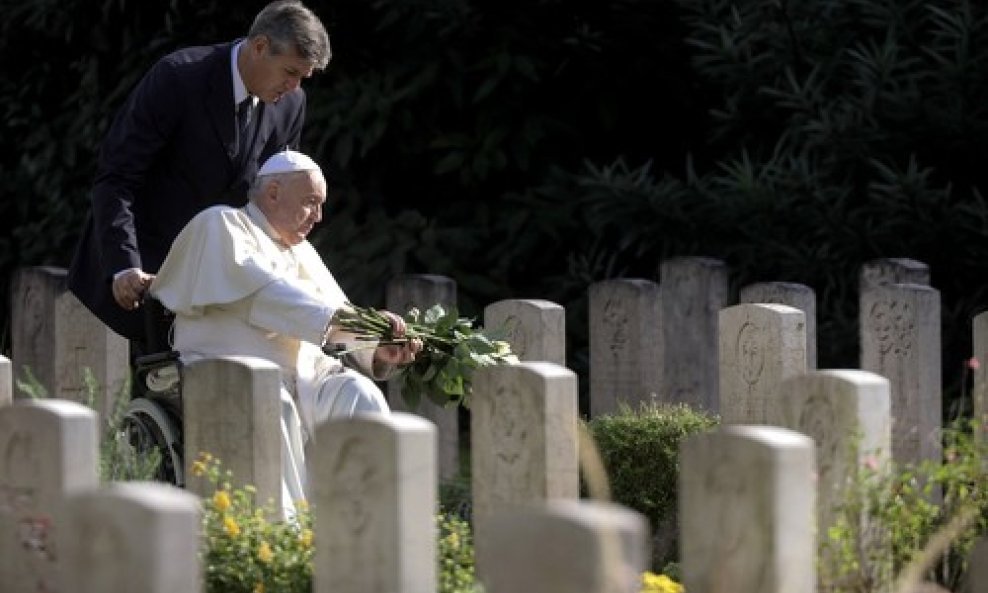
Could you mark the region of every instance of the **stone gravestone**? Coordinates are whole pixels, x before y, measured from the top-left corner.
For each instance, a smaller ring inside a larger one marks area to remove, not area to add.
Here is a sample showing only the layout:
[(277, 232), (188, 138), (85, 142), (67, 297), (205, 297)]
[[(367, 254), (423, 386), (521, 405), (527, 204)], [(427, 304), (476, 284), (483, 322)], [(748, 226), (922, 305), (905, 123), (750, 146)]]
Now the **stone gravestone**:
[(8, 358), (0, 355), (0, 407), (11, 404), (13, 400), (13, 384), (11, 362)]
[(642, 514), (615, 504), (584, 500), (551, 500), (539, 504), (509, 509), (497, 513), (486, 536), (486, 545), (479, 548), (487, 551), (476, 561), (488, 568), (481, 582), (488, 593), (638, 593), (641, 589), (641, 574), (648, 566), (648, 523)]
[(660, 399), (671, 402), (680, 402), (715, 413), (719, 412), (719, 373), (717, 359), (712, 355), (718, 348), (718, 314), (729, 302), (728, 267), (721, 260), (699, 257), (679, 257), (663, 261), (660, 267), (661, 339), (659, 356), (662, 369)]
[(331, 420), (317, 427), (315, 440), (319, 445), (312, 455), (315, 542), (314, 593), (435, 593), (437, 584), (435, 515), (437, 499), (436, 432), (433, 423), (413, 415), (396, 412), (389, 415), (360, 413), (352, 418)]
[(263, 504), (272, 499), (277, 509), (290, 501), (282, 501), (281, 471), (282, 465), (280, 370), (277, 365), (264, 359), (249, 357), (225, 357), (191, 361), (183, 367), (184, 464), (187, 489), (206, 498), (214, 493), (206, 478), (194, 476), (190, 467), (201, 453), (208, 453), (221, 461), (223, 469), (232, 471), (235, 486), (252, 485), (256, 488), (256, 500)]
[(941, 451), (940, 437), (941, 421), (941, 354), (940, 299), (939, 292), (928, 286), (912, 284), (889, 284), (875, 287), (862, 294), (860, 308), (861, 368), (886, 377), (890, 380), (893, 424), (892, 429), (892, 454), (894, 461), (901, 463), (918, 462), (925, 459), (940, 461)]
[[(476, 548), (479, 553), (493, 514), (502, 508), (554, 498), (579, 498), (577, 423), (578, 419), (577, 380), (573, 372), (556, 364), (543, 362), (522, 362), (516, 365), (504, 365), (479, 369), (475, 374), (471, 433), (473, 520)], [(478, 565), (478, 572), (482, 574), (486, 567)]]
[(55, 534), (64, 528), (63, 504), (69, 495), (97, 487), (98, 445), (96, 414), (78, 403), (61, 400), (19, 400), (11, 405), (0, 408), (0, 582), (4, 593), (33, 593), (56, 590), (61, 559), (56, 551)]
[(802, 311), (785, 305), (763, 304), (743, 304), (723, 309), (720, 313), (720, 384), (722, 421), (726, 424), (765, 424), (770, 422), (769, 417), (772, 408), (777, 405), (783, 380), (806, 372), (806, 340), (804, 315)]
[(905, 258), (880, 258), (866, 262), (861, 268), (859, 280), (859, 293), (863, 294), (874, 287), (890, 284), (911, 284), (930, 285), (930, 271), (928, 265), (916, 260)]
[(740, 303), (756, 303), (779, 304), (787, 305), (802, 310), (805, 316), (807, 341), (806, 349), (808, 370), (817, 368), (816, 308), (816, 296), (812, 288), (803, 284), (786, 282), (763, 282), (747, 285), (741, 289), (739, 297)]
[[(973, 372), (973, 389), (972, 394), (974, 419), (979, 420), (983, 428), (988, 426), (988, 311), (978, 314), (973, 320), (973, 357), (977, 362)], [(983, 429), (980, 434), (985, 434)]]
[(512, 352), (522, 361), (546, 361), (565, 366), (565, 308), (549, 301), (533, 299), (509, 299), (490, 304), (485, 308), (484, 321), (485, 329), (492, 332), (504, 332), (504, 339), (510, 344)]
[(66, 593), (197, 593), (202, 591), (203, 572), (199, 558), (200, 516), (200, 498), (177, 488), (159, 483), (116, 482), (106, 488), (73, 495), (67, 501), (64, 525), (57, 538), (62, 564), (63, 583), (59, 591)]
[(659, 322), (659, 284), (641, 279), (616, 279), (592, 284), (589, 290), (590, 384), (590, 416), (595, 417), (616, 412), (621, 402), (637, 408), (641, 402), (657, 401), (661, 374), (659, 352), (661, 333)]
[[(428, 309), (437, 304), (441, 305), (448, 311), (457, 305), (457, 291), (455, 282), (448, 277), (437, 275), (413, 275), (400, 275), (388, 282), (386, 289), (386, 308), (402, 317), (413, 308), (417, 308), (424, 314)], [(459, 408), (454, 406), (442, 407), (424, 398), (413, 411), (403, 400), (398, 379), (388, 383), (387, 398), (392, 409), (396, 411), (408, 411), (424, 417), (435, 424), (438, 432), (439, 475), (442, 480), (450, 480), (459, 474)]]
[[(846, 487), (853, 482), (859, 471), (884, 471), (891, 457), (891, 410), (889, 381), (885, 378), (871, 372), (856, 370), (820, 370), (787, 379), (782, 383), (778, 421), (773, 423), (808, 436), (814, 440), (817, 472), (817, 532), (821, 541), (826, 538), (829, 528), (836, 523), (840, 505), (846, 501)], [(865, 549), (869, 542), (863, 541)]]
[(97, 386), (93, 406), (103, 418), (111, 418), (117, 403), (117, 396), (130, 397), (124, 390), (129, 374), (129, 346), (127, 340), (112, 331), (94, 316), (66, 288), (66, 272), (63, 268), (33, 267), (16, 270), (12, 282), (12, 358), (16, 377), (24, 379), (24, 367), (29, 369), (51, 396), (85, 403), (89, 395), (84, 379), (84, 369), (91, 371)]
[(679, 500), (681, 568), (685, 590), (692, 592), (773, 593), (814, 593), (816, 585), (816, 543), (814, 531), (815, 483), (814, 445), (810, 438), (787, 429), (776, 427), (734, 425), (711, 432), (692, 435), (683, 442), (680, 452)]

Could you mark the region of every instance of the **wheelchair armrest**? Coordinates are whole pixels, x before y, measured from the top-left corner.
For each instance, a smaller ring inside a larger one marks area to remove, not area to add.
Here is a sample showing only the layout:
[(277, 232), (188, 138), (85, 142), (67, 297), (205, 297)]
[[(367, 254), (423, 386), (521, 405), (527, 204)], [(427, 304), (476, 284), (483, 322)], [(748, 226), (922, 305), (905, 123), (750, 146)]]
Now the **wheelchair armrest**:
[(134, 365), (139, 369), (158, 365), (165, 363), (179, 360), (180, 356), (177, 351), (164, 351), (146, 355), (137, 358)]

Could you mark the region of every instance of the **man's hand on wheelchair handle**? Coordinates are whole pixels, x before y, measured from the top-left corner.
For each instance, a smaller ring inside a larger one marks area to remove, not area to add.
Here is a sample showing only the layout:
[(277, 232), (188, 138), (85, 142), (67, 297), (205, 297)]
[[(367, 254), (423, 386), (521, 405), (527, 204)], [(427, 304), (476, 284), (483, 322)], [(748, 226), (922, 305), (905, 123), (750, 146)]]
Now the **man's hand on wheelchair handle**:
[(148, 289), (154, 277), (138, 268), (131, 268), (117, 273), (114, 277), (112, 284), (112, 290), (114, 298), (120, 307), (128, 311), (138, 308)]

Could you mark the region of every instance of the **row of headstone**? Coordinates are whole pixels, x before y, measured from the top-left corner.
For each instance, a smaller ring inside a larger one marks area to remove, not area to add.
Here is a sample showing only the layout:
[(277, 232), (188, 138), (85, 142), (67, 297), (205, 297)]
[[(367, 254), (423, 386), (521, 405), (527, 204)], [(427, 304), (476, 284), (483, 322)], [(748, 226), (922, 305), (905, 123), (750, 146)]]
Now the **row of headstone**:
[[(889, 401), (887, 409), (894, 410), (894, 401), (888, 395), (890, 382), (875, 375), (862, 371), (824, 371), (817, 375), (808, 375), (817, 383), (810, 385), (801, 385), (805, 375), (785, 375), (777, 372), (773, 381), (776, 385), (775, 390), (783, 395), (779, 406), (767, 408), (765, 421), (789, 427), (814, 437), (818, 469), (822, 483), (818, 492), (821, 503), (818, 507), (819, 525), (827, 524), (826, 514), (828, 510), (827, 499), (839, 500), (839, 493), (834, 490), (840, 483), (841, 468), (846, 468), (861, 462), (860, 457), (852, 457), (842, 446), (856, 441), (847, 435), (858, 434), (864, 435), (863, 443), (870, 443), (871, 447), (863, 447), (855, 454), (859, 456), (872, 449), (877, 454), (894, 449), (893, 445), (883, 446), (883, 435), (891, 423), (891, 416), (883, 412), (886, 408), (882, 401)], [(490, 417), (483, 420), (475, 431), (484, 439), (483, 430), (497, 430), (501, 438), (495, 439), (501, 448), (494, 455), (494, 472), (499, 478), (487, 478), (488, 482), (498, 485), (498, 491), (488, 495), (488, 499), (499, 503), (492, 510), (483, 512), (495, 513), (506, 512), (516, 503), (521, 504), (531, 496), (531, 492), (550, 491), (549, 483), (566, 483), (558, 480), (554, 482), (551, 477), (532, 470), (532, 466), (543, 469), (555, 467), (561, 476), (568, 472), (559, 468), (567, 467), (565, 462), (549, 462), (551, 446), (537, 438), (531, 439), (532, 434), (567, 433), (558, 426), (551, 430), (541, 429), (525, 424), (526, 414), (520, 417), (510, 415), (505, 418)], [(771, 330), (766, 333), (770, 337), (786, 326), (785, 319), (793, 316), (785, 307), (762, 305), (746, 305), (726, 315), (737, 314), (743, 312), (755, 312), (756, 318), (750, 315), (740, 317), (742, 326), (759, 320), (757, 315), (768, 314), (768, 321), (763, 325)], [(532, 370), (523, 366), (518, 369), (498, 369), (494, 372), (509, 371), (518, 371), (522, 373), (521, 377), (509, 380), (501, 379), (491, 384), (497, 386), (490, 389), (500, 397), (509, 392), (518, 395), (517, 391), (524, 393), (529, 389), (539, 390), (531, 385), (556, 384), (537, 373), (533, 374), (539, 378), (521, 378), (533, 376)], [(229, 383), (237, 385), (238, 394), (244, 394), (245, 385), (262, 385), (266, 381), (252, 378), (246, 381), (235, 380), (236, 372), (223, 371), (224, 380), (204, 378), (204, 383), (218, 385)], [(27, 521), (19, 522), (21, 533), (44, 533), (44, 526), (50, 524), (50, 519), (27, 516)], [(758, 347), (736, 350), (747, 352), (748, 359), (757, 359), (759, 351), (780, 361), (784, 358), (777, 352), (773, 355), (766, 346), (771, 341), (766, 339), (764, 343), (754, 340)], [(12, 482), (5, 482), (3, 491), (7, 496), (8, 506), (24, 498), (16, 498), (16, 494), (26, 489)], [(756, 569), (764, 572), (750, 578), (761, 587), (776, 565), (769, 563), (770, 569), (756, 563)], [(746, 491), (747, 486), (738, 486), (729, 480), (743, 480), (742, 477), (725, 478), (728, 491), (734, 493), (739, 490)], [(511, 438), (530, 439), (536, 447), (532, 449), (520, 448)], [(548, 402), (551, 398), (569, 402), (572, 398), (567, 395), (557, 398), (545, 397), (542, 404), (536, 403), (534, 409), (539, 411), (544, 404), (548, 410)], [(980, 325), (975, 323), (975, 344), (984, 344), (983, 332), (979, 332)], [(499, 490), (503, 484), (515, 484), (520, 487), (506, 494)], [(4, 442), (3, 451), (17, 450), (21, 445)], [(707, 486), (716, 490), (722, 484), (716, 480), (706, 480)], [(575, 385), (575, 379), (566, 377), (566, 373), (561, 373), (563, 382)], [(475, 482), (475, 488), (483, 492), (484, 478), (474, 478), (479, 480), (479, 485)], [(484, 389), (483, 373), (478, 384), (478, 393), (482, 393)], [(192, 372), (192, 389), (195, 389), (196, 373)], [(749, 328), (745, 331), (757, 336), (756, 328)], [(225, 434), (224, 430), (205, 430), (201, 431)], [(556, 388), (558, 392), (565, 393), (573, 388)], [(769, 411), (778, 411), (777, 417), (769, 417)], [(748, 367), (747, 377), (755, 376), (750, 370), (756, 367)], [(776, 453), (765, 453), (770, 458), (780, 455)], [(837, 477), (830, 481), (825, 477), (832, 474)], [(528, 481), (532, 476), (542, 482)], [(768, 534), (774, 537), (780, 534), (774, 531)], [(745, 449), (731, 445), (728, 449)], [(273, 471), (268, 471), (266, 475), (278, 475)], [(554, 375), (559, 375), (560, 369), (554, 369)], [(11, 441), (21, 442), (23, 438), (15, 438)], [(269, 417), (275, 416), (271, 414), (254, 415)], [(566, 444), (554, 446), (566, 449)], [(484, 549), (485, 544), (479, 544), (479, 550)], [(497, 525), (499, 521), (493, 520), (489, 523)], [(221, 410), (223, 406), (209, 406)], [(715, 543), (711, 545), (723, 546), (727, 544)], [(799, 546), (786, 546), (799, 550)], [(479, 396), (478, 402), (483, 401), (483, 396)], [(775, 542), (770, 536), (766, 541)], [(537, 419), (542, 417), (538, 414), (533, 414)], [(761, 443), (755, 449), (766, 446)], [(554, 459), (566, 459), (557, 455)], [(484, 471), (478, 471), (478, 475), (484, 475)], [(907, 287), (911, 291), (916, 292), (915, 288)], [(697, 583), (697, 587), (702, 588), (702, 583)], [(756, 460), (760, 454), (753, 454)], [(241, 450), (234, 446), (231, 450)], [(727, 559), (722, 562), (727, 567)], [(924, 295), (926, 291), (917, 291)], [(539, 482), (546, 486), (537, 486)], [(488, 530), (492, 538), (494, 533)], [(754, 537), (766, 537), (762, 534)], [(745, 332), (738, 331), (738, 336)], [(217, 363), (210, 361), (210, 366)], [(209, 446), (222, 447), (218, 444)], [(738, 339), (735, 343), (744, 342)], [(721, 553), (715, 550), (714, 555)], [(560, 422), (557, 415), (555, 421)], [(740, 546), (746, 549), (750, 546)], [(204, 409), (203, 414), (209, 413)], [(760, 503), (748, 502), (755, 505)], [(11, 454), (4, 457), (11, 458)]]
[[(6, 592), (67, 591), (111, 593), (137, 590), (194, 592), (201, 590), (202, 569), (198, 558), (199, 502), (194, 495), (160, 484), (121, 484), (98, 488), (96, 416), (89, 408), (65, 400), (20, 400), (0, 410), (0, 578)], [(517, 591), (517, 583), (529, 583), (528, 591), (584, 590), (605, 592), (632, 591), (647, 557), (645, 520), (639, 514), (613, 506), (578, 502), (576, 377), (571, 371), (553, 363), (523, 363), (483, 370), (476, 378), (474, 479), (478, 571), (490, 580), (490, 592)], [(435, 427), (430, 421), (401, 413), (332, 420), (318, 427), (310, 452), (315, 540), (314, 591), (344, 593), (374, 591), (433, 593), (436, 583), (434, 512), (438, 477)], [(187, 461), (193, 457), (190, 445), (225, 455), (224, 466), (254, 477), (260, 500), (280, 471), (277, 434), (277, 370), (267, 362), (247, 357), (196, 361), (187, 365), (188, 399), (201, 400), (187, 411)], [(518, 538), (508, 537), (507, 525), (528, 525), (525, 544), (532, 550), (554, 550), (553, 562), (538, 565), (537, 554), (518, 554)], [(191, 490), (210, 495), (202, 483), (190, 482)], [(578, 572), (565, 559), (580, 558)], [(247, 482), (235, 472), (235, 485)]]
[[(786, 323), (803, 326), (796, 334), (751, 322), (751, 313), (736, 313), (748, 320), (739, 325), (727, 314), (728, 274), (724, 263), (708, 258), (675, 258), (661, 263), (662, 284), (634, 279), (609, 280), (590, 286), (590, 416), (616, 411), (620, 402), (659, 401), (680, 402), (721, 413), (732, 422), (761, 422), (759, 411), (780, 379), (816, 367), (815, 300), (812, 289), (793, 283), (759, 283), (742, 288), (740, 302), (792, 306), (803, 313), (802, 322), (790, 314)], [(914, 460), (938, 455), (935, 434), (940, 419), (939, 293), (921, 283), (930, 281), (926, 265), (912, 260), (888, 259), (865, 263), (861, 272), (861, 368), (889, 377), (892, 383), (896, 459)], [(81, 367), (95, 369), (100, 411), (108, 414), (127, 370), (126, 343), (107, 329), (94, 330), (95, 319), (64, 289), (64, 271), (52, 268), (21, 269), (15, 278), (13, 357), (19, 368), (28, 367), (59, 396), (79, 400), (85, 395)], [(486, 328), (500, 328), (522, 360), (541, 360), (565, 364), (565, 312), (557, 304), (535, 300), (505, 300), (486, 307), (484, 323)], [(395, 278), (387, 285), (387, 308), (402, 312), (436, 303), (456, 307), (456, 284), (449, 278), (432, 275), (408, 275)], [(440, 475), (445, 480), (457, 475), (459, 468), (459, 413), (455, 407), (441, 407), (424, 400), (414, 412), (436, 422), (440, 432)], [(760, 340), (785, 340), (784, 359), (766, 358)], [(395, 381), (388, 387), (389, 401), (395, 410), (407, 410)], [(769, 339), (759, 329), (778, 332)]]
[[(815, 297), (808, 287), (786, 283), (761, 283), (742, 288), (740, 305), (726, 306), (727, 274), (723, 266), (706, 258), (679, 258), (662, 263), (662, 284), (640, 279), (618, 279), (598, 283), (590, 287), (590, 416), (616, 411), (621, 402), (634, 406), (641, 401), (681, 402), (719, 413), (726, 423), (776, 423), (768, 415), (778, 408), (782, 381), (815, 368)], [(862, 267), (860, 307), (861, 368), (886, 377), (891, 381), (893, 428), (892, 454), (897, 461), (908, 462), (939, 458), (939, 431), (941, 424), (940, 306), (938, 291), (918, 282), (929, 282), (928, 267), (912, 260), (877, 260)]]
[[(729, 306), (729, 276), (726, 264), (716, 259), (698, 257), (680, 257), (662, 261), (660, 268), (660, 283), (642, 279), (616, 279), (596, 283), (590, 287), (590, 416), (615, 412), (621, 402), (634, 406), (640, 402), (655, 401), (683, 403), (719, 414), (722, 406), (720, 363), (716, 355), (721, 346), (720, 312)], [(792, 306), (803, 312), (805, 341), (801, 346), (808, 368), (816, 368), (816, 304), (813, 289), (796, 283), (768, 282), (754, 284), (741, 288), (740, 303), (765, 303)]]
[[(795, 430), (774, 427), (735, 425), (687, 438), (681, 452), (682, 570), (687, 590), (730, 590), (738, 592), (811, 591), (814, 586), (815, 525), (826, 526), (839, 490), (866, 456), (887, 451), (889, 441), (889, 381), (865, 371), (817, 371), (784, 382), (794, 404), (783, 415)], [(96, 489), (95, 414), (69, 401), (22, 401), (0, 410), (0, 455), (3, 500), (0, 509), (0, 575), (7, 591), (58, 590), (58, 578), (68, 579), (74, 591), (199, 591), (201, 570), (197, 557), (198, 505), (191, 496), (159, 484), (125, 484)], [(612, 505), (575, 501), (575, 408), (572, 376), (566, 370), (542, 362), (487, 370), (478, 377), (478, 423), (506, 427), (487, 456), (495, 462), (477, 463), (478, 487), (495, 486), (477, 510), (489, 518), (478, 531), (478, 568), (490, 591), (634, 591), (647, 556), (645, 523), (640, 515)], [(435, 434), (430, 422), (396, 413), (334, 421), (319, 427), (313, 502), (316, 510), (316, 591), (434, 591), (435, 545), (431, 513), (435, 503)], [(495, 405), (507, 389), (528, 410), (544, 409), (544, 415), (525, 416)], [(984, 578), (973, 561), (972, 582)], [(974, 557), (987, 551), (981, 543)]]
[[(688, 587), (706, 591), (720, 583), (738, 583), (736, 591), (801, 591), (813, 586), (814, 524), (825, 534), (852, 472), (867, 462), (880, 468), (891, 450), (891, 410), (889, 380), (864, 370), (830, 370), (797, 374), (777, 381), (782, 404), (765, 413), (765, 420), (788, 429), (728, 424), (722, 431), (695, 437), (698, 444), (683, 448), (682, 503), (684, 575)], [(574, 554), (607, 559), (617, 554), (620, 566), (642, 566), (642, 528), (622, 511), (613, 514), (611, 529), (595, 528), (593, 514), (582, 517), (583, 525), (553, 526), (557, 518), (532, 519), (531, 504), (548, 500), (574, 500), (578, 497), (576, 379), (572, 372), (554, 363), (530, 363), (480, 370), (475, 377), (472, 440), (474, 511), (478, 574), (495, 591), (530, 590), (561, 591), (567, 588), (536, 587), (539, 578), (547, 579), (555, 560), (571, 569), (558, 583), (600, 582), (601, 591), (633, 591), (610, 568), (614, 561), (572, 563), (556, 553), (537, 555), (534, 550), (558, 550), (533, 534), (564, 530), (572, 542), (590, 538), (598, 543)], [(315, 507), (341, 509), (331, 522), (347, 530), (316, 538), (332, 554), (318, 562), (339, 568), (329, 571), (335, 591), (374, 590), (385, 577), (368, 567), (367, 558), (393, 558), (380, 549), (419, 531), (401, 523), (417, 518), (406, 512), (385, 513), (383, 509), (409, 508), (393, 501), (387, 483), (423, 476), (433, 477), (405, 488), (422, 496), (424, 485), (436, 482), (425, 443), (412, 440), (399, 443), (368, 424), (330, 424), (321, 427), (316, 441), (333, 461), (317, 465)], [(550, 512), (569, 516), (575, 507), (552, 506)], [(409, 418), (403, 422), (421, 433), (422, 420)], [(780, 306), (748, 305), (758, 311), (778, 312)], [(209, 361), (213, 364), (243, 364), (236, 361)], [(409, 548), (422, 550), (424, 539)], [(229, 398), (244, 396), (240, 388)]]

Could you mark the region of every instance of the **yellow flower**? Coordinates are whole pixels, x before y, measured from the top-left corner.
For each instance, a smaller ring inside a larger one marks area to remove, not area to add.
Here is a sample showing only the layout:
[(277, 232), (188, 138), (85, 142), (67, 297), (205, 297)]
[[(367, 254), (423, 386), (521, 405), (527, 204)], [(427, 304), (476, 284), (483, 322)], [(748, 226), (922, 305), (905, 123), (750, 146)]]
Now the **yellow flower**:
[(197, 460), (193, 462), (191, 470), (192, 474), (197, 477), (200, 477), (204, 475), (206, 471), (206, 466), (204, 462), (200, 460)]
[(671, 579), (665, 575), (657, 575), (647, 570), (642, 576), (643, 593), (684, 593), (684, 587), (680, 584)]
[(303, 529), (299, 536), (299, 539), (303, 547), (309, 547), (312, 545), (313, 537), (313, 533), (311, 529)]
[(228, 492), (224, 490), (215, 491), (213, 498), (213, 504), (217, 511), (224, 512), (231, 506), (231, 501)]
[(241, 531), (239, 526), (237, 522), (232, 518), (228, 516), (224, 516), (224, 529), (227, 534), (231, 537), (237, 537)]
[(270, 563), (274, 555), (272, 550), (270, 546), (267, 541), (261, 541), (258, 551), (258, 559), (263, 563)]
[(301, 512), (307, 511), (309, 507), (308, 502), (304, 499), (299, 499), (295, 501), (295, 505), (298, 511)]
[(265, 588), (263, 583), (262, 582), (258, 582), (255, 586), (253, 590), (253, 593), (265, 593)]

